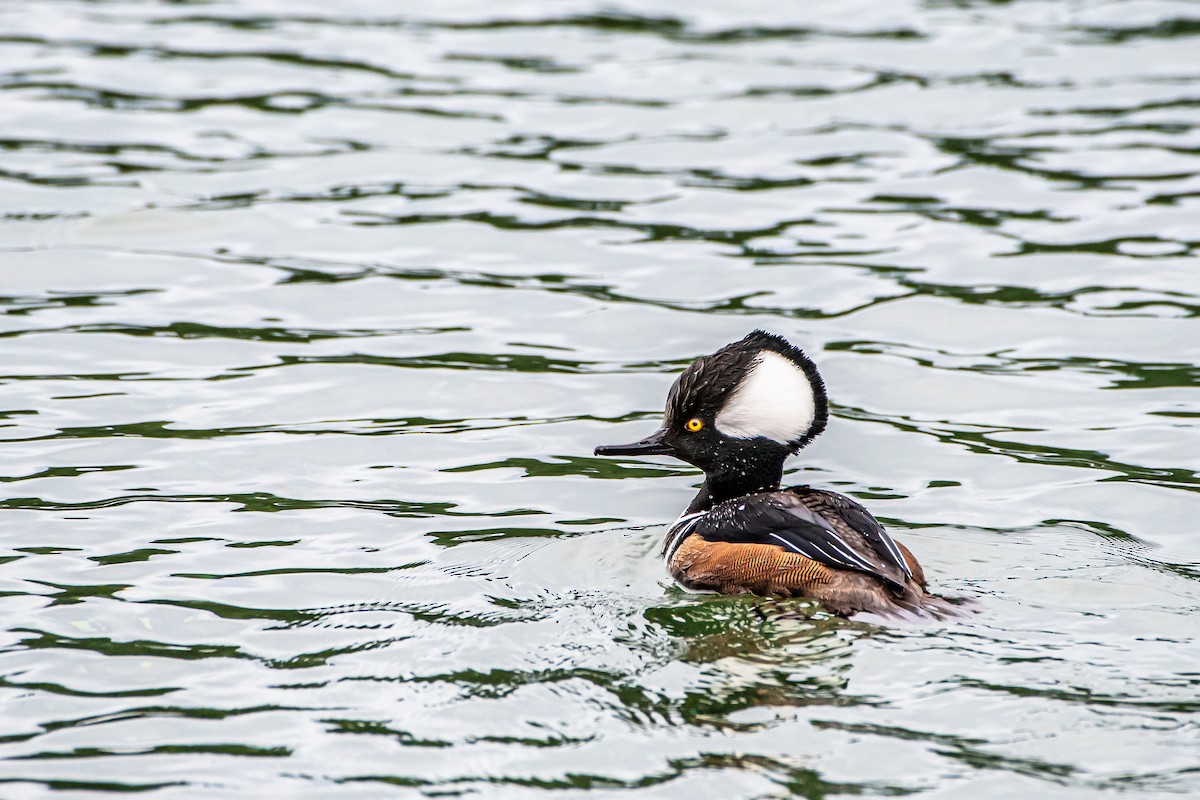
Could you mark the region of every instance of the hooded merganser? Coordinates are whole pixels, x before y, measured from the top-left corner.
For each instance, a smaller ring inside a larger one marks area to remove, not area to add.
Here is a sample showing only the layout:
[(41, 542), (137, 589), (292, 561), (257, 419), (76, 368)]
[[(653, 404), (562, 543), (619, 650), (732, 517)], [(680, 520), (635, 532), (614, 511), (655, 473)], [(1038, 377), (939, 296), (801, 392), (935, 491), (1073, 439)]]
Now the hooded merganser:
[(646, 439), (630, 444), (596, 447), (596, 456), (671, 455), (702, 469), (706, 478), (699, 492), (665, 536), (662, 551), (672, 577), (688, 589), (817, 599), (831, 613), (847, 616), (859, 612), (926, 615), (940, 618), (956, 612), (952, 602), (927, 592), (923, 570), (907, 547), (894, 540), (867, 510), (849, 497), (804, 485), (780, 488), (784, 462), (823, 431), (828, 421), (828, 403), (823, 382), (812, 360), (783, 338), (757, 329), (742, 339), (694, 361), (671, 387), (661, 428)]

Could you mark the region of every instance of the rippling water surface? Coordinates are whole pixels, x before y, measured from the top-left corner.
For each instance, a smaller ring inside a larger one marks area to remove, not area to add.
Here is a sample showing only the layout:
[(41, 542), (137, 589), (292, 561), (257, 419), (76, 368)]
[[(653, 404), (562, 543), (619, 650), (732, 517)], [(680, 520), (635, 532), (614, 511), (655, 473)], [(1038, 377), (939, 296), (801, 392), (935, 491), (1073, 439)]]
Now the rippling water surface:
[[(24, 2), (0, 5), (0, 501), (4, 548), (0, 573), (0, 795), (8, 799), (137, 791), (152, 797), (814, 798), (865, 795), (969, 798), (1143, 796), (1200, 794), (1200, 325), (1200, 12), (1187, 2), (511, 2)], [(959, 623), (907, 626), (840, 620), (802, 603), (689, 595), (670, 585), (656, 555), (665, 524), (689, 501), (698, 474), (666, 459), (594, 459), (591, 448), (649, 432), (674, 374), (691, 359), (760, 326), (787, 335), (814, 355), (829, 382), (835, 413), (828, 432), (794, 462), (792, 477), (858, 496), (919, 555), (939, 592), (981, 598), (984, 613)]]

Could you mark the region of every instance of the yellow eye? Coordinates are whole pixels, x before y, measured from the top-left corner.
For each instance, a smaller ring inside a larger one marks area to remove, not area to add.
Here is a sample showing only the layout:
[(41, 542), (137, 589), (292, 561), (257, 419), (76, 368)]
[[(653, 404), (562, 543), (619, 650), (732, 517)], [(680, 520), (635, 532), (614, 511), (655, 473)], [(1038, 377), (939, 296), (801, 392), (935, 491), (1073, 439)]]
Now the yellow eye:
[(703, 422), (698, 418), (692, 418), (685, 423), (686, 430), (693, 432), (699, 432), (703, 427)]

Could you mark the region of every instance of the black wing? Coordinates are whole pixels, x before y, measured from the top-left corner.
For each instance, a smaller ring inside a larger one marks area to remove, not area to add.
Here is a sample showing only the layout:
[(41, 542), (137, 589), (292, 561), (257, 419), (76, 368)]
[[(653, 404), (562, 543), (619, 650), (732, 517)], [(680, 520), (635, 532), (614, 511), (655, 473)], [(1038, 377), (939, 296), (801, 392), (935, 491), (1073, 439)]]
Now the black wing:
[(861, 505), (851, 498), (834, 492), (812, 488), (808, 486), (792, 486), (785, 491), (798, 497), (803, 504), (837, 527), (839, 522), (861, 537), (880, 559), (898, 569), (907, 577), (912, 578), (911, 569), (895, 541), (875, 518)]
[(863, 534), (849, 518), (845, 520), (871, 547), (866, 548), (843, 535), (820, 513), (807, 505), (801, 497), (788, 490), (751, 495), (721, 503), (709, 511), (681, 519), (671, 532), (680, 534), (674, 541), (681, 541), (685, 534), (694, 533), (709, 541), (765, 544), (776, 545), (832, 568), (858, 571), (876, 576), (900, 591), (910, 571), (897, 549), (894, 558), (885, 544), (879, 553), (873, 539), (879, 535), (894, 549), (896, 545), (864, 508), (856, 507), (875, 528), (856, 518), (872, 535)]

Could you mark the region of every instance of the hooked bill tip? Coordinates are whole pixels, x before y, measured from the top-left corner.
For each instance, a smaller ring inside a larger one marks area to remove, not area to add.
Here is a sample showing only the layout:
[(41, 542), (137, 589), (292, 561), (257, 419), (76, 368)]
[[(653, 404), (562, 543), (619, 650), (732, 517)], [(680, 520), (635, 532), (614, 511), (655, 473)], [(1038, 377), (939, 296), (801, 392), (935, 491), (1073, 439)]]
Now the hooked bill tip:
[(643, 440), (627, 444), (597, 446), (593, 452), (597, 456), (661, 455), (670, 455), (674, 452), (672, 447), (663, 441), (665, 430), (660, 430)]

